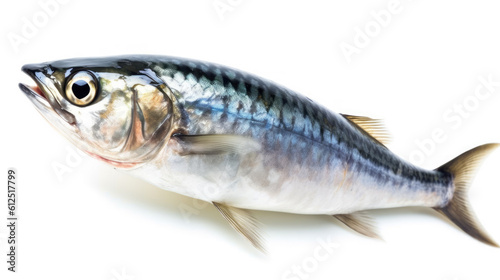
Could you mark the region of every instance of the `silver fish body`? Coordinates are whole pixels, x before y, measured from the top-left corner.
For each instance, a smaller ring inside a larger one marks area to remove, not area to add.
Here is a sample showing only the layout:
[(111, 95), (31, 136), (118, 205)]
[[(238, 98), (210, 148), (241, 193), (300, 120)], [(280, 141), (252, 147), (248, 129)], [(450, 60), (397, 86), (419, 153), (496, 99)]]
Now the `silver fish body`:
[(290, 90), (254, 76), (223, 67), (200, 62), (185, 61), (176, 59), (164, 59), (152, 68), (169, 87), (175, 96), (180, 118), (173, 122), (188, 135), (234, 134), (248, 136), (263, 146), (259, 151), (245, 154), (199, 155), (187, 157), (171, 151), (169, 145), (176, 145), (175, 140), (165, 146), (156, 159), (131, 172), (163, 188), (210, 202), (217, 201), (240, 208), (279, 211), (306, 214), (333, 214), (350, 213), (358, 210), (407, 206), (422, 206), (435, 207), (446, 204), (454, 191), (450, 175), (435, 171), (428, 171), (414, 166), (397, 157), (381, 144), (366, 136), (343, 116), (332, 112)]
[(373, 209), (412, 206), (434, 207), (472, 236), (488, 244), (497, 246), (479, 225), (467, 205), (465, 193), (475, 166), (497, 144), (487, 144), (471, 150), (435, 170), (426, 170), (415, 166), (394, 155), (383, 143), (385, 135), (378, 122), (370, 118), (337, 114), (290, 90), (256, 76), (222, 66), (204, 62), (161, 56), (127, 56), (122, 57), (75, 59), (23, 66), (23, 70), (35, 80), (37, 87), (20, 86), (44, 117), (80, 149), (95, 157), (164, 189), (213, 203), (234, 228), (245, 236), (258, 248), (262, 248), (255, 227), (256, 223), (246, 209), (253, 209), (306, 214), (324, 214), (333, 215), (355, 230), (369, 236), (378, 236), (357, 211)]

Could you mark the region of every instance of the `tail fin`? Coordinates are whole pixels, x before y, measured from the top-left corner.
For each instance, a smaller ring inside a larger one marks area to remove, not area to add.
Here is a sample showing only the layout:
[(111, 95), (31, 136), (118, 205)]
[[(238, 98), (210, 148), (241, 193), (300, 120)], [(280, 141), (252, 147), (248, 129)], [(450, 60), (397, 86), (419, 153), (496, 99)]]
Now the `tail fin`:
[(441, 208), (433, 208), (443, 214), (466, 233), (478, 240), (492, 246), (499, 247), (488, 235), (478, 221), (469, 205), (468, 201), (467, 192), (474, 175), (476, 168), (485, 156), (489, 154), (492, 150), (500, 145), (500, 144), (484, 144), (468, 151), (460, 155), (454, 159), (435, 170), (452, 174), (455, 190), (452, 198), (448, 204)]

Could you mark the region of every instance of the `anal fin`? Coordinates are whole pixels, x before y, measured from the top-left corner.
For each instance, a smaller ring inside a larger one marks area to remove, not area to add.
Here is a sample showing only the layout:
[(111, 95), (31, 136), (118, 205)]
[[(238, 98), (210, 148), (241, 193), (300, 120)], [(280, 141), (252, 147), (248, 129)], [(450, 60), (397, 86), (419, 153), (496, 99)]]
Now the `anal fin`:
[(263, 245), (263, 241), (261, 236), (258, 231), (258, 221), (252, 216), (248, 210), (233, 207), (222, 204), (213, 201), (213, 204), (221, 214), (229, 223), (234, 229), (244, 237), (256, 248), (265, 254), (265, 249)]
[(368, 237), (382, 239), (378, 234), (374, 225), (373, 219), (364, 212), (360, 211), (362, 212), (357, 212), (349, 214), (337, 214), (333, 216), (348, 227), (357, 232)]

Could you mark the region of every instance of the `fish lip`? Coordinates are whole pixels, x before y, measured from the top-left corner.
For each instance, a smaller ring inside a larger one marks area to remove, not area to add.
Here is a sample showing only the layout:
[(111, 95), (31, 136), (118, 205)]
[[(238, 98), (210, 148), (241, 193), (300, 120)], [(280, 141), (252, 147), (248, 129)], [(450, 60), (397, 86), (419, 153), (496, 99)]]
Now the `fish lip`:
[(41, 105), (48, 109), (54, 110), (52, 108), (52, 107), (45, 96), (41, 94), (40, 94), (33, 89), (33, 87), (23, 83), (19, 83), (19, 87), (28, 98), (34, 102), (36, 102)]
[(48, 70), (50, 68), (48, 65), (40, 64), (27, 64), (22, 66), (21, 70), (25, 73), (35, 82), (36, 86), (33, 87), (22, 83), (18, 83), (20, 88), (30, 100), (34, 103), (36, 107), (41, 106), (47, 110), (51, 110), (55, 113), (70, 125), (75, 127), (76, 123), (76, 120), (73, 114), (62, 108), (61, 104), (55, 99), (54, 95), (45, 83), (44, 80), (49, 80), (51, 79), (44, 74), (44, 70)]

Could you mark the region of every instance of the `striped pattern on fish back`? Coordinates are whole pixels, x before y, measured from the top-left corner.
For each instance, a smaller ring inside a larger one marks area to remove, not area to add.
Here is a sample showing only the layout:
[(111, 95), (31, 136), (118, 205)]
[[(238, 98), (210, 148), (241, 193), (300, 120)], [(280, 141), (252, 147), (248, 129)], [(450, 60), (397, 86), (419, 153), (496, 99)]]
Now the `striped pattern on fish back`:
[[(435, 183), (443, 179), (439, 176), (405, 163), (388, 151), (385, 147), (378, 144), (355, 129), (340, 115), (332, 112), (307, 98), (274, 83), (244, 72), (218, 65), (203, 62), (166, 57), (154, 62), (153, 69), (163, 77), (171, 87), (181, 92), (185, 105), (196, 109), (196, 114), (211, 114), (215, 111), (219, 113), (218, 121), (224, 121), (230, 118), (250, 120), (258, 127), (277, 128), (285, 130), (307, 138), (315, 142), (325, 144), (336, 148), (342, 147), (355, 150), (357, 154), (383, 169), (394, 174), (398, 174), (421, 183)], [(242, 128), (246, 130), (251, 128)]]

